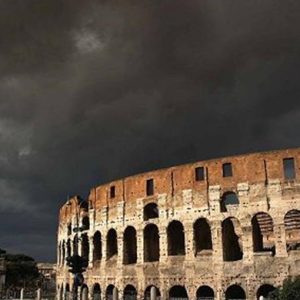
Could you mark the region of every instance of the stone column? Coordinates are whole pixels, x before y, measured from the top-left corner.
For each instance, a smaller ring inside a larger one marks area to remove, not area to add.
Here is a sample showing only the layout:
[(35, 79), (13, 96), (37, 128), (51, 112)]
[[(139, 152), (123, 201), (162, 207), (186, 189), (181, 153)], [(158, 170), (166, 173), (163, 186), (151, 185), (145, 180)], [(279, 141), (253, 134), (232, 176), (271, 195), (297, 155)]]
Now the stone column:
[(243, 251), (243, 262), (246, 264), (253, 264), (253, 242), (252, 229), (251, 220), (248, 220), (247, 225), (244, 221), (243, 223), (244, 223), (243, 225), (241, 221), (242, 231), (243, 233), (241, 237), (240, 238), (242, 239)]
[(123, 231), (119, 230), (117, 233), (117, 239), (118, 249), (118, 253), (117, 262), (118, 266), (122, 266), (123, 264), (124, 245), (123, 242)]
[(118, 300), (119, 296), (118, 295), (118, 291), (117, 287), (114, 287), (113, 290), (113, 295), (112, 296), (113, 300)]
[(94, 247), (93, 236), (89, 236), (89, 268), (92, 268), (93, 266), (93, 261)]
[(168, 247), (167, 234), (167, 230), (166, 226), (159, 226), (159, 232), (160, 254), (160, 262), (164, 263), (167, 261), (168, 257)]
[(150, 300), (156, 300), (157, 296), (157, 291), (156, 287), (152, 286), (150, 289)]
[(102, 251), (102, 261), (106, 261), (107, 257), (107, 232), (103, 232), (105, 233), (101, 234)]
[(288, 255), (286, 247), (286, 241), (285, 226), (283, 222), (276, 222), (276, 220), (274, 220), (274, 232), (276, 257), (287, 257)]
[(193, 224), (189, 223), (185, 223), (187, 224), (184, 224), (185, 243), (185, 254), (186, 260), (193, 260), (194, 256), (194, 246), (193, 229)]
[(143, 229), (137, 229), (137, 263), (139, 264), (143, 264), (144, 262), (144, 240)]
[(41, 300), (42, 299), (42, 295), (40, 287), (38, 290), (37, 288), (37, 298), (36, 296), (37, 300)]
[(221, 221), (217, 220), (211, 222), (212, 243), (213, 245), (213, 262), (217, 264), (223, 262), (223, 253), (222, 234), (222, 225)]
[(221, 187), (218, 185), (214, 185), (216, 186), (210, 186), (209, 189), (209, 201), (210, 213), (213, 217), (213, 215), (218, 215), (220, 212), (220, 203), (221, 191)]

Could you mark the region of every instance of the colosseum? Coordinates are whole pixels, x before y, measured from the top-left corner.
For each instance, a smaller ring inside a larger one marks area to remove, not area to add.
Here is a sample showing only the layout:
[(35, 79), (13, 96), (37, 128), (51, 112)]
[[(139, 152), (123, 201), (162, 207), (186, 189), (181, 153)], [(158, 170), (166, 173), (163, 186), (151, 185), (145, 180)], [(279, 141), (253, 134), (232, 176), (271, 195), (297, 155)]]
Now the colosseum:
[[(57, 253), (58, 257), (57, 286), (58, 299), (69, 299), (72, 290), (73, 276), (68, 271), (65, 258), (77, 252), (88, 260), (88, 268), (84, 274), (85, 280), (78, 293), (79, 299), (122, 299), (126, 300), (145, 299), (181, 299), (265, 299), (271, 290), (281, 285), (288, 276), (300, 276), (300, 148), (235, 156), (192, 163), (149, 172), (121, 179), (92, 188), (86, 200), (76, 196), (69, 199), (60, 210), (59, 219)], [(72, 230), (79, 227), (81, 231)]]

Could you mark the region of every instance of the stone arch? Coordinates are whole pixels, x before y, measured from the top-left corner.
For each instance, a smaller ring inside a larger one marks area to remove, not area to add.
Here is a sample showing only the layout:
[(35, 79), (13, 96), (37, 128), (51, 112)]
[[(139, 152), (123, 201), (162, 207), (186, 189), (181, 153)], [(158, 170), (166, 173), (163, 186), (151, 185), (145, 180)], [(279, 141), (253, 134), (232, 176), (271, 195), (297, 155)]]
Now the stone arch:
[(160, 252), (159, 245), (159, 232), (158, 227), (154, 224), (148, 224), (144, 229), (144, 261), (147, 262), (159, 261), (159, 250)]
[(267, 298), (269, 294), (270, 293), (276, 289), (275, 287), (269, 284), (264, 284), (260, 286), (257, 291), (256, 296), (257, 300), (260, 300), (261, 295), (262, 296), (267, 299)]
[(253, 252), (272, 251), (274, 255), (275, 253), (274, 233), (273, 224), (273, 220), (270, 215), (264, 212), (259, 212), (254, 215), (251, 221), (252, 226), (253, 248)]
[(208, 250), (212, 250), (212, 239), (211, 230), (210, 226), (208, 222), (205, 218), (200, 218), (194, 223), (193, 227), (194, 231), (194, 244), (195, 256), (199, 255), (202, 251)]
[(213, 300), (214, 298), (214, 290), (210, 287), (206, 285), (203, 285), (199, 287), (196, 293), (196, 296), (197, 300)]
[(136, 288), (132, 285), (127, 285), (124, 290), (123, 293), (123, 299), (126, 300), (136, 300), (137, 298), (137, 292)]
[(84, 216), (82, 219), (82, 224), (83, 230), (89, 230), (90, 226), (89, 216), (88, 218), (88, 216)]
[(144, 300), (150, 300), (151, 296), (150, 298), (151, 293), (151, 289), (153, 286), (156, 290), (156, 296), (160, 298), (161, 296), (161, 294), (159, 288), (157, 288), (157, 287), (153, 285), (149, 285), (145, 290), (144, 295)]
[(113, 298), (113, 292), (115, 288), (115, 286), (111, 284), (107, 286), (105, 294), (105, 299), (108, 300), (112, 300)]
[(285, 214), (284, 219), (286, 238), (286, 243), (287, 251), (300, 249), (300, 211), (295, 209), (289, 211)]
[(222, 195), (220, 204), (221, 212), (227, 212), (229, 207), (239, 205), (239, 200), (236, 193), (232, 191), (227, 191), (229, 192), (226, 192)]
[(240, 237), (242, 233), (241, 227), (239, 221), (235, 218), (230, 218), (232, 217), (225, 219), (222, 223), (222, 233), (223, 255), (223, 260), (226, 261), (234, 261), (241, 260), (243, 257), (242, 246), (242, 242)]
[(84, 284), (83, 286), (82, 284), (80, 295), (81, 300), (88, 300), (89, 298), (89, 293), (88, 286)]
[(180, 298), (181, 300), (188, 299), (188, 296), (187, 291), (185, 287), (180, 285), (174, 285), (169, 291), (169, 300), (174, 300)]
[(100, 285), (99, 283), (95, 283), (92, 290), (92, 300), (101, 300), (101, 290)]
[(123, 255), (123, 263), (126, 264), (135, 264), (137, 261), (137, 244), (136, 231), (134, 227), (130, 226), (128, 226), (125, 230), (124, 232), (123, 239), (124, 250)]
[(145, 206), (143, 211), (144, 221), (146, 221), (150, 219), (158, 218), (159, 216), (159, 212), (158, 207), (156, 203), (150, 203)]
[(84, 258), (88, 261), (89, 259), (89, 241), (88, 236), (87, 234), (83, 234), (81, 237), (81, 256)]
[(168, 244), (168, 255), (171, 256), (181, 255), (185, 255), (185, 243), (184, 228), (181, 222), (175, 220), (169, 223), (167, 230)]
[(107, 260), (108, 260), (112, 258), (117, 256), (118, 252), (117, 239), (117, 233), (115, 229), (110, 229), (107, 234)]
[(101, 235), (100, 231), (96, 231), (93, 237), (93, 262), (100, 261), (102, 258), (102, 244)]
[(240, 300), (242, 299), (246, 299), (246, 294), (243, 288), (239, 285), (238, 285), (235, 284), (228, 287), (225, 293), (225, 299), (227, 300), (236, 299)]

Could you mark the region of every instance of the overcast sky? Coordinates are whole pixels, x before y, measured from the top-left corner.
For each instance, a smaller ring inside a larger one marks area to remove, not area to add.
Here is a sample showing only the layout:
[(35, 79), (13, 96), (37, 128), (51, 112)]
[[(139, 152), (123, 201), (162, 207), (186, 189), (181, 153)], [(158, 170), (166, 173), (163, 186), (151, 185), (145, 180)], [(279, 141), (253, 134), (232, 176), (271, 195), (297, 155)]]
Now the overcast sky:
[(0, 243), (0, 247), (15, 252), (22, 252), (44, 261), (54, 261), (58, 210), (69, 194), (86, 194), (92, 186), (127, 175), (182, 163), (227, 155), (288, 147), (300, 146), (300, 0), (293, 0), (116, 0), (0, 0)]

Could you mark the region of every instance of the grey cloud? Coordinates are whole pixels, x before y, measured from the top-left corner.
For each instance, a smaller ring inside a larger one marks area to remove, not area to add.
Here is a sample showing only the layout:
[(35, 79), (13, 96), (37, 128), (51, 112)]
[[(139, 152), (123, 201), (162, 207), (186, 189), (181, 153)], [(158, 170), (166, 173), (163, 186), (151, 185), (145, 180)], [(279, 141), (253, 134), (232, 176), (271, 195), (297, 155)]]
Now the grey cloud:
[[(3, 183), (2, 196), (0, 245), (16, 251), (28, 251), (40, 259), (54, 259), (58, 207), (65, 201), (68, 194), (86, 194), (91, 186), (113, 179), (139, 172), (191, 161), (238, 153), (300, 145), (297, 135), (299, 108), (299, 51), (300, 1), (238, 1), (204, 0), (127, 1), (13, 0), (0, 2), (0, 142), (0, 179)], [(11, 241), (8, 237), (14, 235), (19, 238)]]

